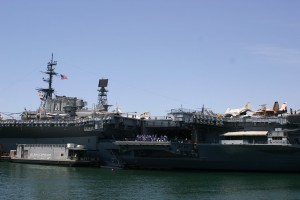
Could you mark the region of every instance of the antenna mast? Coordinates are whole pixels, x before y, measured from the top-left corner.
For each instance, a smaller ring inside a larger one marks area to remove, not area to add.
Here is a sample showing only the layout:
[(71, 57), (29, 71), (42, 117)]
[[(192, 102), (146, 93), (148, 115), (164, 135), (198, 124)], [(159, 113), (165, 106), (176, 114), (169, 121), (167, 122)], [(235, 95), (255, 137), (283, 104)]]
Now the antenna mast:
[[(44, 81), (48, 83), (48, 88), (38, 88), (37, 90), (41, 93), (42, 97), (41, 99), (44, 103), (45, 101), (45, 100), (49, 98), (52, 99), (52, 96), (54, 92), (54, 90), (52, 86), (53, 80), (53, 76), (55, 76), (59, 74), (55, 72), (55, 66), (57, 65), (57, 61), (53, 61), (53, 52), (52, 55), (50, 62), (48, 62), (47, 67), (47, 71), (42, 73), (48, 74), (48, 78), (43, 78), (43, 82)], [(46, 104), (43, 104), (43, 108), (44, 106)]]
[(100, 79), (99, 81), (98, 88), (99, 86), (98, 92), (99, 90), (98, 97), (98, 103), (96, 107), (99, 111), (106, 111), (107, 113), (109, 105), (107, 103), (107, 94), (108, 90), (106, 90), (106, 88), (108, 84), (108, 79)]

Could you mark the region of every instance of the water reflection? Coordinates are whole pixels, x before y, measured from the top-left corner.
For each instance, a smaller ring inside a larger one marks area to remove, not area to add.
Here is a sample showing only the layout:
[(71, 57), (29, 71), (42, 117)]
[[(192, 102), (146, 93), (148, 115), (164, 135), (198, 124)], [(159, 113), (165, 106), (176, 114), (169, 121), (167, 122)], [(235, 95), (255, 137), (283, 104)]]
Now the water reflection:
[(297, 199), (300, 195), (300, 174), (262, 173), (234, 173), (212, 172), (180, 172), (158, 171), (126, 170), (116, 170), (93, 168), (79, 168), (50, 166), (3, 163), (0, 162), (0, 187), (1, 199), (34, 199), (140, 199), (245, 199)]

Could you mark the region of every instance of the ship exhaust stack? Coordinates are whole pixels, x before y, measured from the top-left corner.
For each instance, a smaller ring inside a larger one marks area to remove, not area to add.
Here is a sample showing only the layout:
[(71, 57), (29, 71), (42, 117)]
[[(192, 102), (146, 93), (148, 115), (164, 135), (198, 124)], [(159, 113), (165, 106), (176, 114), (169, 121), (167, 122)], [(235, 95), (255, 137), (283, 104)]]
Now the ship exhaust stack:
[(110, 106), (112, 106), (107, 104), (107, 94), (108, 90), (106, 88), (108, 84), (108, 79), (100, 79), (99, 81), (98, 88), (99, 86), (98, 93), (99, 91), (98, 96), (98, 103), (96, 107), (96, 108), (98, 111), (102, 111), (106, 112), (108, 111), (108, 107)]

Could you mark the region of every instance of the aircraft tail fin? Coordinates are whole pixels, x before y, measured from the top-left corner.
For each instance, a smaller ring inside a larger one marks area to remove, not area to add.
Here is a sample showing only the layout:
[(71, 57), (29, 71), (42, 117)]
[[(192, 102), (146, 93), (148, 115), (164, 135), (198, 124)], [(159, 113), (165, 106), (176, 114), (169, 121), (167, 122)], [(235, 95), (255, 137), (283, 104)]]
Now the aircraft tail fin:
[(273, 110), (274, 111), (276, 112), (279, 111), (279, 105), (277, 101), (274, 103)]

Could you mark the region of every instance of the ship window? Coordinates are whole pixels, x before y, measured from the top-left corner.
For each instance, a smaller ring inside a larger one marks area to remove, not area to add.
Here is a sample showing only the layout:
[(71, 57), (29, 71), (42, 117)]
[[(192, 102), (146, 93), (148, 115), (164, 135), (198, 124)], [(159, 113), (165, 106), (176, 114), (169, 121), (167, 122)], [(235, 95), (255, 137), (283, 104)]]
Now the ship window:
[(61, 155), (62, 156), (64, 156), (63, 152)]
[(273, 140), (282, 140), (282, 137), (272, 137)]

